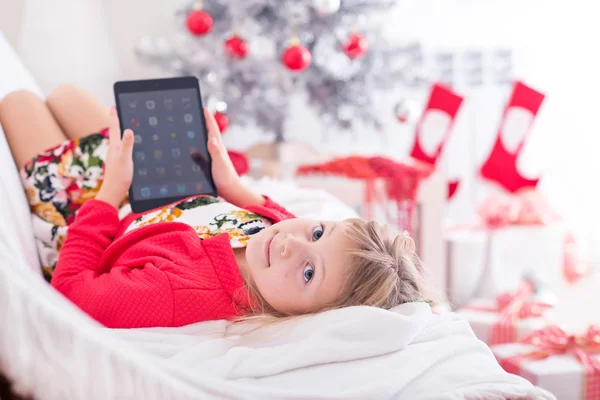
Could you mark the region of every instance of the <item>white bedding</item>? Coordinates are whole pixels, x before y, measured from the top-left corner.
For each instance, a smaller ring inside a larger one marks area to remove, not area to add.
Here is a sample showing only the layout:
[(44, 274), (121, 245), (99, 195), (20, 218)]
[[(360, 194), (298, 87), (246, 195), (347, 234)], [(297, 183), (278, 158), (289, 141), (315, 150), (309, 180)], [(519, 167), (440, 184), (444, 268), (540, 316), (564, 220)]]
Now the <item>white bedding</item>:
[[(0, 208), (3, 222), (0, 227), (0, 370), (12, 380), (20, 393), (44, 400), (93, 399), (193, 399), (216, 398), (239, 399), (377, 399), (394, 398), (411, 399), (552, 399), (550, 395), (535, 388), (525, 380), (503, 372), (486, 346), (475, 339), (467, 323), (452, 314), (433, 316), (425, 304), (403, 305), (391, 312), (368, 308), (344, 309), (260, 329), (241, 335), (237, 331), (223, 339), (224, 322), (201, 323), (182, 328), (112, 331), (102, 328), (48, 286), (40, 276), (27, 205), (2, 132), (0, 132)], [(322, 191), (301, 191), (288, 184), (265, 180), (252, 183), (299, 215), (337, 219), (354, 214)], [(25, 88), (40, 92), (0, 33), (0, 98), (12, 89)]]

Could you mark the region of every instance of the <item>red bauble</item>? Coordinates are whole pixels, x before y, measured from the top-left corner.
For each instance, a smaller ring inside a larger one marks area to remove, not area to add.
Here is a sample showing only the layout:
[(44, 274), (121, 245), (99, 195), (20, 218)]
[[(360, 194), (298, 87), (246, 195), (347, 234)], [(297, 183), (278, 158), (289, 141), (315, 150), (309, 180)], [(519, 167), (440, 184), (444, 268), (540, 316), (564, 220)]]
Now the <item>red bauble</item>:
[(220, 131), (222, 134), (228, 128), (229, 124), (229, 119), (226, 114), (219, 112), (215, 112), (214, 115), (216, 121)]
[(347, 39), (344, 45), (344, 52), (350, 59), (354, 59), (364, 55), (368, 48), (368, 43), (366, 39), (362, 35), (358, 34), (351, 34)]
[(234, 35), (228, 39), (225, 43), (225, 48), (227, 52), (230, 56), (234, 58), (243, 59), (247, 56), (248, 52), (248, 46), (246, 42), (242, 38), (237, 35)]
[(294, 44), (285, 50), (282, 56), (282, 61), (285, 66), (289, 69), (293, 71), (301, 71), (307, 68), (310, 64), (312, 60), (312, 56), (310, 52), (306, 47), (296, 44)]
[(198, 36), (203, 35), (207, 33), (212, 29), (213, 25), (213, 19), (211, 15), (207, 12), (202, 10), (195, 10), (188, 14), (186, 22), (188, 30), (194, 35)]

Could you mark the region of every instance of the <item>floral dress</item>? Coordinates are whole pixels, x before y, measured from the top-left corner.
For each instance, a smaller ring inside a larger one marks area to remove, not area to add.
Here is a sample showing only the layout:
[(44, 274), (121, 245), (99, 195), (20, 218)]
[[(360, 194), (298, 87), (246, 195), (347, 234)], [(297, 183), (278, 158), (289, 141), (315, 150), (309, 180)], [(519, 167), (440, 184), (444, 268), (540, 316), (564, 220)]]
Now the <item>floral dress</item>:
[[(68, 140), (40, 154), (24, 165), (20, 172), (22, 180), (33, 215), (33, 226), (36, 243), (45, 277), (50, 280), (58, 259), (60, 250), (65, 240), (69, 226), (74, 220), (78, 210), (85, 201), (94, 198), (98, 192), (102, 183), (104, 162), (108, 148), (108, 133), (106, 130), (80, 139)], [(137, 228), (156, 223), (177, 221), (189, 225), (197, 232), (200, 239), (205, 239), (223, 233), (228, 233), (233, 248), (245, 247), (251, 236), (271, 225), (267, 219), (235, 206), (220, 199), (208, 196), (197, 196), (142, 214), (127, 227), (125, 234)], [(119, 210), (121, 220), (131, 213), (131, 208), (126, 198)]]

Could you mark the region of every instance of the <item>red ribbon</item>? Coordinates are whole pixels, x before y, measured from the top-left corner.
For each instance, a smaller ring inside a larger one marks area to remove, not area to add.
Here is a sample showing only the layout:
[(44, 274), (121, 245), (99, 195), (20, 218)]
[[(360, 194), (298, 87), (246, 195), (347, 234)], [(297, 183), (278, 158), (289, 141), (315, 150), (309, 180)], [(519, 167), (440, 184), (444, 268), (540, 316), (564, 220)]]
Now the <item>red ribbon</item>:
[(535, 350), (513, 356), (500, 360), (500, 364), (507, 372), (516, 374), (520, 373), (520, 366), (524, 362), (544, 359), (555, 355), (572, 354), (582, 365), (586, 372), (582, 399), (593, 400), (600, 400), (600, 362), (591, 356), (591, 353), (600, 353), (600, 326), (591, 325), (583, 335), (570, 335), (557, 326), (552, 326), (533, 332), (520, 341), (536, 347)]
[(493, 345), (513, 342), (517, 340), (516, 321), (523, 319), (534, 317), (541, 317), (544, 311), (553, 306), (546, 303), (528, 301), (533, 292), (533, 287), (530, 283), (526, 282), (519, 290), (513, 293), (502, 293), (496, 299), (496, 306), (484, 307), (486, 306), (467, 305), (466, 308), (477, 311), (492, 312), (500, 314), (498, 320), (494, 325), (488, 341), (488, 345)]
[[(413, 165), (402, 163), (383, 157), (348, 156), (350, 157), (337, 158), (321, 164), (300, 166), (296, 171), (297, 175), (323, 174), (363, 180), (365, 184), (364, 202), (366, 207), (365, 214), (366, 219), (372, 218), (372, 208), (374, 204), (391, 200), (396, 203), (398, 218), (396, 222), (399, 229), (411, 231), (412, 217), (420, 183), (433, 172), (433, 167), (415, 161)], [(382, 179), (385, 184), (385, 193), (381, 193), (377, 190), (376, 179)]]

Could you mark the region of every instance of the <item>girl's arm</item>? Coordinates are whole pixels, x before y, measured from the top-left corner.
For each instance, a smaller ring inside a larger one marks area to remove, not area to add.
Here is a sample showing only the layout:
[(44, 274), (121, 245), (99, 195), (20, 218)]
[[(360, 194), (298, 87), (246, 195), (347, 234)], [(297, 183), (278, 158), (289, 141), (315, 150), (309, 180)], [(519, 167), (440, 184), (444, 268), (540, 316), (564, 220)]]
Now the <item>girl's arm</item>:
[(65, 243), (61, 249), (58, 262), (51, 281), (52, 286), (64, 296), (97, 321), (110, 328), (125, 328), (151, 326), (171, 326), (173, 321), (173, 294), (168, 277), (150, 261), (136, 267), (132, 265), (117, 266), (114, 261), (102, 256), (111, 244), (119, 226), (118, 212), (111, 204), (97, 200), (89, 200), (80, 209), (74, 222), (70, 225)]
[(212, 175), (219, 195), (228, 202), (240, 207), (251, 205), (264, 206), (267, 200), (262, 196), (245, 187), (235, 169), (223, 142), (220, 131), (212, 113), (205, 109), (204, 113), (208, 132), (208, 141), (207, 146), (212, 159)]

